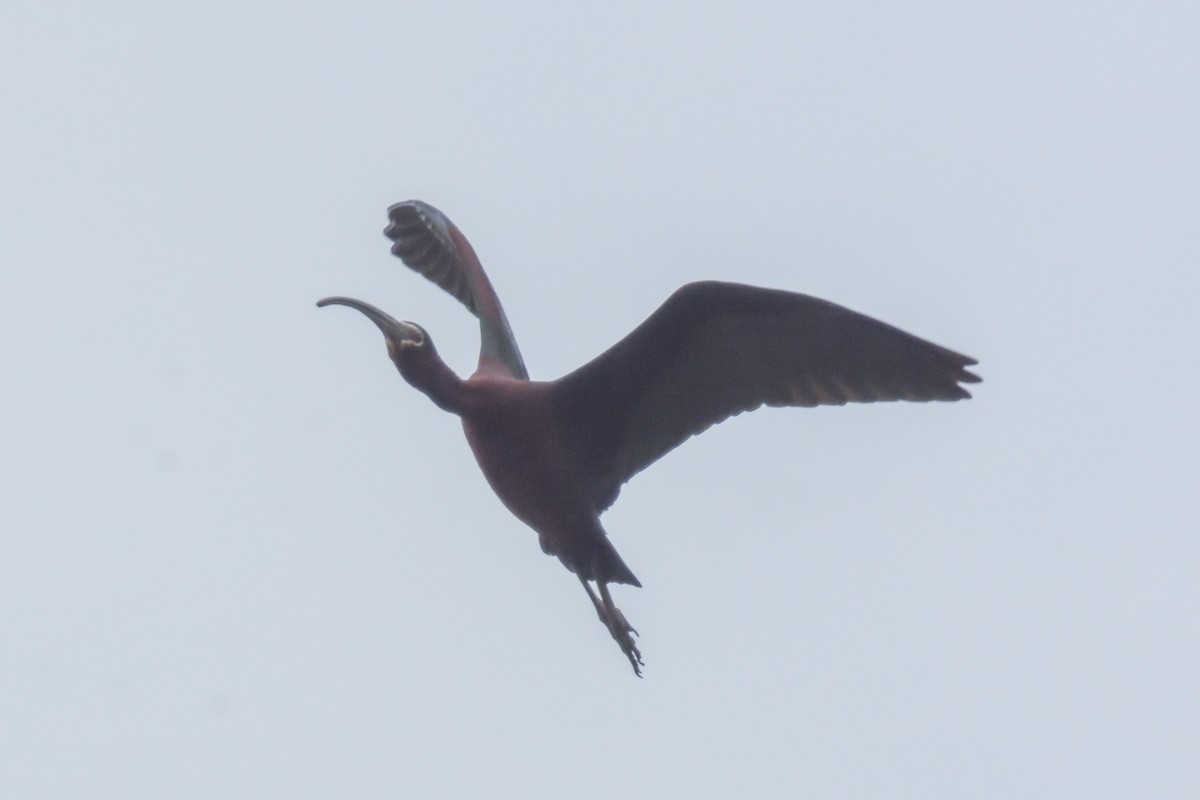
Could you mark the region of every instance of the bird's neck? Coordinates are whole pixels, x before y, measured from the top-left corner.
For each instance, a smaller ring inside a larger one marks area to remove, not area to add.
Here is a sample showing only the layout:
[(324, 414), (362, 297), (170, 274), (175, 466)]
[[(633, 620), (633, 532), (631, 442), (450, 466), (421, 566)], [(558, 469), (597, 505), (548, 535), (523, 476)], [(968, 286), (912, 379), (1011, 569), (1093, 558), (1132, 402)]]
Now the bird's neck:
[(425, 394), (440, 408), (455, 414), (462, 415), (465, 409), (467, 392), (463, 380), (457, 375), (439, 358), (432, 357), (409, 362), (400, 366), (400, 371), (405, 380)]

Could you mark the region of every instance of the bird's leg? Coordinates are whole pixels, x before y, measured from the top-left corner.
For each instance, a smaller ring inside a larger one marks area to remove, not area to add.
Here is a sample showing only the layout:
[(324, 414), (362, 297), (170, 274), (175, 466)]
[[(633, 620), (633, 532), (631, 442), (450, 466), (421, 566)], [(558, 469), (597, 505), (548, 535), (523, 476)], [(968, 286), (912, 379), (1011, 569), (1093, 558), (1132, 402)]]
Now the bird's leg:
[(641, 668), (644, 664), (639, 651), (631, 635), (637, 635), (637, 631), (630, 625), (622, 613), (614, 604), (605, 582), (597, 581), (600, 594), (599, 599), (587, 580), (580, 576), (580, 580), (593, 604), (600, 620), (606, 627), (623, 652), (627, 656), (636, 675), (642, 677)]

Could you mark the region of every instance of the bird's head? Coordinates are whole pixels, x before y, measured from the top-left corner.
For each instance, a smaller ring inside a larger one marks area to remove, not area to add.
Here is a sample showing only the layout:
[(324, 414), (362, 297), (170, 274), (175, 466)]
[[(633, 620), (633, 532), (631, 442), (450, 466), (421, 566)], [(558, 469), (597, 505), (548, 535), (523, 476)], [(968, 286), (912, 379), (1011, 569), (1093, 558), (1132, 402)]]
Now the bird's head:
[(411, 383), (424, 391), (420, 377), (425, 371), (422, 367), (432, 360), (441, 364), (429, 334), (421, 326), (407, 321), (399, 321), (372, 305), (355, 299), (343, 297), (329, 297), (319, 301), (316, 306), (342, 305), (358, 310), (374, 323), (384, 335), (389, 355), (400, 372)]

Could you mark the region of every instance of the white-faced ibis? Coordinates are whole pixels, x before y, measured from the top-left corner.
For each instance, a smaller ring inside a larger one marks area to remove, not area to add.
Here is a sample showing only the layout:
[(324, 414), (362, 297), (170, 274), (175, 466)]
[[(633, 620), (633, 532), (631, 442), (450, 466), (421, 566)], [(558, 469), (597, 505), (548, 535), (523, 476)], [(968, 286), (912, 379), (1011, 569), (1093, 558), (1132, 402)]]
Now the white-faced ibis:
[(368, 303), (344, 297), (323, 298), (317, 306), (341, 304), (361, 311), (382, 330), (389, 354), (403, 378), (443, 409), (461, 417), (465, 435), (489, 484), (510, 511), (537, 532), (543, 552), (555, 556), (581, 581), (602, 621), (640, 677), (643, 661), (632, 636), (636, 634), (610, 596), (609, 583), (641, 585), (610, 542), (598, 518), (615, 500), (623, 483), (687, 439), (731, 416), (763, 406), (842, 405), (848, 402), (960, 400), (971, 396), (960, 384), (981, 380), (968, 370), (972, 359), (835, 304), (798, 293), (713, 281), (686, 284), (625, 338), (592, 361), (555, 381), (531, 381), (499, 300), (470, 243), (444, 214), (423, 202), (411, 201), (390, 206), (385, 234), (403, 262), (454, 296), (480, 319), (481, 355), (475, 373), (463, 381), (440, 359), (426, 330), (411, 322), (398, 321)]

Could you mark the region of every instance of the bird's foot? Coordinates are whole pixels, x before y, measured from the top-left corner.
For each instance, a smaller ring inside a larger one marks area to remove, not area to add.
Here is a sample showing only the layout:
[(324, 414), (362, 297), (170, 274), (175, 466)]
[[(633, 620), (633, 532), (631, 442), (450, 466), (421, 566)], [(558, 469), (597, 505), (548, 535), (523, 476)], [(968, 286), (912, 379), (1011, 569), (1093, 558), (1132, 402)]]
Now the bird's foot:
[(606, 583), (598, 581), (597, 583), (600, 593), (599, 599), (586, 580), (581, 580), (595, 608), (599, 618), (628, 659), (636, 675), (642, 678), (641, 667), (645, 665), (633, 637), (639, 634), (628, 622), (624, 615), (613, 602)]
[(610, 633), (630, 662), (635, 673), (638, 677), (642, 677), (641, 668), (644, 664), (639, 650), (632, 637), (640, 635), (628, 622), (621, 611), (614, 606), (611, 606), (608, 618), (601, 617), (601, 621), (605, 624)]

